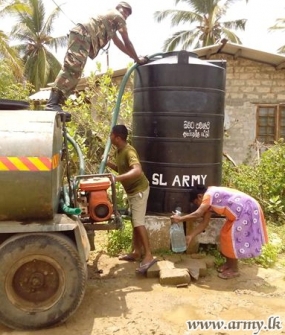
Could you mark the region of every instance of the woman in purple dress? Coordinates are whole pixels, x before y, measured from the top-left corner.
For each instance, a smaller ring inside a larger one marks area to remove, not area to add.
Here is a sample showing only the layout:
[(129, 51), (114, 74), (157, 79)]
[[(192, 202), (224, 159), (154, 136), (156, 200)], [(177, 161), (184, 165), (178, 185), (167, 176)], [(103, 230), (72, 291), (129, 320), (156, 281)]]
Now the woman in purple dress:
[(186, 236), (187, 244), (198, 234), (205, 230), (210, 220), (212, 211), (226, 217), (226, 221), (221, 230), (220, 235), (220, 250), (226, 261), (218, 270), (220, 278), (227, 279), (233, 278), (239, 276), (238, 265), (238, 259), (256, 257), (260, 255), (262, 250), (262, 246), (268, 242), (267, 230), (263, 212), (258, 202), (250, 196), (240, 191), (231, 188), (211, 186), (207, 188), (203, 185), (198, 185), (190, 190), (190, 201), (196, 205), (198, 209), (192, 213), (182, 216), (174, 215), (170, 217), (175, 221), (181, 222), (196, 218), (203, 217), (201, 222), (190, 234)]

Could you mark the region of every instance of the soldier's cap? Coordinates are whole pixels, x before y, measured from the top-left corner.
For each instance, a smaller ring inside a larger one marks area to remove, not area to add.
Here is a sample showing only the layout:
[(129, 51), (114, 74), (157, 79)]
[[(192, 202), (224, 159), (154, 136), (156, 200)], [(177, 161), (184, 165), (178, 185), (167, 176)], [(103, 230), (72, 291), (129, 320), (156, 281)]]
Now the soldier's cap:
[(132, 14), (132, 8), (128, 3), (123, 1), (124, 2), (121, 2), (117, 5), (120, 6), (129, 10), (130, 14)]

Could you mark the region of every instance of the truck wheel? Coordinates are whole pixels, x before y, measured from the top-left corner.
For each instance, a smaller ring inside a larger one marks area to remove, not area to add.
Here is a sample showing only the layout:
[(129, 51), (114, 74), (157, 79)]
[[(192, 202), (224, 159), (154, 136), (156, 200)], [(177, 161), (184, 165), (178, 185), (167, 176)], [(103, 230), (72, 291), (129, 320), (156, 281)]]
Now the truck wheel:
[(59, 233), (32, 233), (28, 234), (17, 234), (6, 240), (0, 247), (0, 322), (11, 328), (31, 330), (49, 327), (64, 322), (77, 308), (80, 304), (83, 298), (85, 290), (87, 277), (86, 264), (82, 262), (77, 251), (74, 243), (64, 235)]

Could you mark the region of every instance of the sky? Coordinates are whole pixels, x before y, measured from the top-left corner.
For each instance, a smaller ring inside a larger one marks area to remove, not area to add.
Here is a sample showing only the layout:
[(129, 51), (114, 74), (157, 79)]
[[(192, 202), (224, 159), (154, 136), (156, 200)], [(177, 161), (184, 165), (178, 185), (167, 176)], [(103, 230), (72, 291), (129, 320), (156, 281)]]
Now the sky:
[[(279, 47), (285, 44), (285, 32), (268, 32), (268, 28), (274, 25), (277, 18), (285, 18), (285, 0), (248, 0), (247, 5), (245, 0), (239, 0), (230, 9), (227, 14), (227, 19), (231, 20), (244, 18), (247, 19), (246, 32), (237, 32), (244, 46), (250, 48), (275, 53)], [(133, 9), (133, 13), (127, 20), (129, 36), (136, 50), (138, 55), (151, 55), (162, 52), (162, 46), (164, 41), (177, 29), (170, 28), (170, 23), (166, 20), (161, 23), (157, 23), (154, 19), (153, 15), (155, 11), (159, 11), (167, 9), (175, 9), (175, 0), (127, 0)], [(108, 9), (113, 8), (118, 4), (119, 0), (43, 0), (48, 15), (55, 7), (55, 4), (61, 5), (62, 12), (55, 27), (54, 36), (66, 35), (72, 27), (77, 23), (82, 23), (87, 22), (89, 18)], [(122, 69), (129, 65), (133, 61), (129, 57), (120, 51), (111, 43), (109, 50), (109, 66), (114, 70)], [(92, 71), (96, 71), (96, 62), (101, 62), (103, 72), (107, 69), (107, 59), (106, 52), (100, 51), (98, 56), (93, 61), (88, 60), (84, 72), (86, 76)], [(62, 49), (56, 55), (58, 59), (62, 62), (66, 50)], [(0, 25), (0, 29), (7, 31), (8, 25), (1, 20)]]

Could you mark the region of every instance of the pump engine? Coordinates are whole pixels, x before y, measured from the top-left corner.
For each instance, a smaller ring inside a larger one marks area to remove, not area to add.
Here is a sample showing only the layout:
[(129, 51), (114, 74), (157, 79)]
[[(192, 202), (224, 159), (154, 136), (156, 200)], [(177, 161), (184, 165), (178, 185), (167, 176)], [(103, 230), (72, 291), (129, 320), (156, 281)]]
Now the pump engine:
[(86, 177), (81, 179), (78, 186), (77, 193), (77, 205), (81, 210), (81, 219), (88, 219), (92, 222), (101, 222), (110, 220), (113, 213), (113, 205), (112, 200), (110, 196), (110, 187), (112, 183), (109, 177), (105, 177), (96, 176), (92, 177)]

